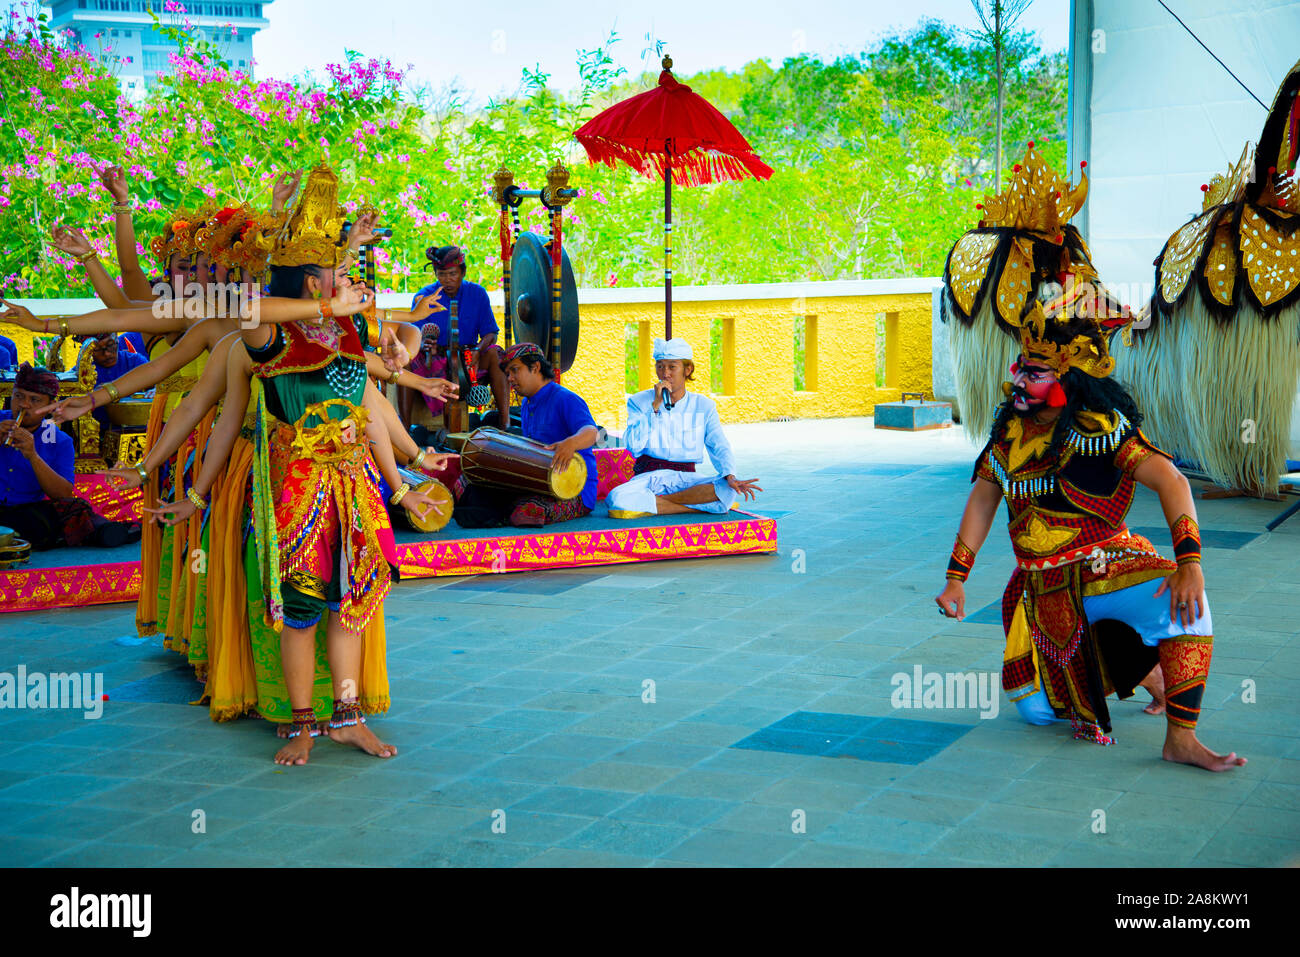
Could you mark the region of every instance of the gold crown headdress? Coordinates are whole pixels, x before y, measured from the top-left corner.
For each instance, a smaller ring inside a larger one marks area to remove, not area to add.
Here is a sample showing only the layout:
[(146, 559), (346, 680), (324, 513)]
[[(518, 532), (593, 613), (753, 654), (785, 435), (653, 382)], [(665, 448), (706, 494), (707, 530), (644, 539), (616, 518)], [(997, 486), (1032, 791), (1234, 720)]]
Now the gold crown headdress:
[(245, 278), (258, 276), (265, 272), (275, 244), (277, 234), (282, 230), (288, 215), (282, 211), (278, 213), (269, 212), (254, 216), (250, 214), (243, 222), (237, 234), (232, 237), (229, 247), (224, 254), (224, 262), (230, 269), (239, 269)]
[(283, 228), (276, 237), (269, 261), (271, 266), (292, 266), (315, 265), (331, 268), (338, 266), (340, 250), (338, 242), (347, 212), (338, 204), (338, 178), (323, 160), (308, 176), (299, 201)]
[(194, 233), (194, 244), (197, 251), (206, 255), (216, 264), (229, 267), (228, 255), (231, 245), (239, 236), (244, 225), (253, 214), (247, 205), (225, 207), (211, 216)]
[(984, 203), (976, 206), (985, 212), (979, 226), (1011, 228), (1039, 234), (1058, 244), (1064, 241), (1062, 228), (1083, 207), (1088, 191), (1088, 177), (1081, 172), (1079, 184), (1072, 186), (1067, 180), (1062, 180), (1035, 149), (1031, 140), (1022, 162), (1013, 167), (1011, 184), (1005, 191), (994, 196), (985, 195)]
[(217, 210), (212, 204), (208, 203), (196, 211), (177, 210), (165, 225), (161, 235), (154, 238), (150, 244), (151, 251), (164, 269), (168, 268), (171, 257), (177, 253), (189, 255), (195, 252), (195, 242), (196, 234)]
[[(1109, 354), (1108, 339), (1111, 332), (1122, 328), (1126, 335), (1136, 317), (1125, 307), (1116, 315), (1107, 315), (1108, 296), (1088, 282), (1074, 283), (1060, 296), (1045, 305), (1042, 301), (1036, 301), (1020, 328), (1021, 347), (1025, 357), (1043, 362), (1059, 377), (1071, 368), (1075, 368), (1094, 378), (1105, 378), (1113, 372), (1116, 362)], [(1075, 335), (1068, 343), (1063, 344), (1050, 340), (1047, 335), (1049, 324), (1060, 326), (1063, 319), (1077, 325), (1079, 319), (1086, 320), (1087, 332)]]

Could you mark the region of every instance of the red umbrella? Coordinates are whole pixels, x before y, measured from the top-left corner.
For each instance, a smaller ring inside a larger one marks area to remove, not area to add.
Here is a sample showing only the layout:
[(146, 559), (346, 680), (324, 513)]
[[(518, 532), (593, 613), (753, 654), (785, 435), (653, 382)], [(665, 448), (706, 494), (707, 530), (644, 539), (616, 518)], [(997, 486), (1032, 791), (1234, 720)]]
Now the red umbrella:
[(619, 159), (647, 178), (663, 178), (665, 185), (665, 338), (671, 338), (671, 197), (674, 178), (686, 187), (748, 178), (769, 179), (774, 171), (764, 164), (746, 140), (726, 118), (706, 100), (675, 79), (671, 72), (672, 58), (664, 57), (657, 87), (609, 107), (581, 127), (573, 136), (583, 145), (591, 162), (603, 162), (614, 168)]

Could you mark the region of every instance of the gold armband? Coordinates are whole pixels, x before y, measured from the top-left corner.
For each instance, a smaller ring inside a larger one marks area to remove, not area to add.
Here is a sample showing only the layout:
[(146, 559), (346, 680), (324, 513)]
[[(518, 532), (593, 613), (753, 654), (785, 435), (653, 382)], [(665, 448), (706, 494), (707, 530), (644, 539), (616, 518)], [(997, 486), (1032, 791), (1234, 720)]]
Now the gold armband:
[(111, 381), (107, 383), (104, 383), (103, 387), (110, 397), (110, 403), (120, 401), (120, 396), (119, 391)]
[(411, 489), (410, 483), (404, 482), (393, 494), (389, 500), (390, 504), (395, 506), (399, 504), (401, 500)]
[(420, 469), (426, 456), (426, 451), (424, 448), (420, 448), (416, 455), (412, 460), (410, 464), (411, 469)]
[(201, 512), (206, 510), (207, 504), (205, 500), (191, 487), (186, 494), (189, 501)]
[(98, 253), (92, 249), (92, 250), (75, 258), (78, 263), (84, 266), (88, 265), (92, 260), (96, 260), (98, 257)]

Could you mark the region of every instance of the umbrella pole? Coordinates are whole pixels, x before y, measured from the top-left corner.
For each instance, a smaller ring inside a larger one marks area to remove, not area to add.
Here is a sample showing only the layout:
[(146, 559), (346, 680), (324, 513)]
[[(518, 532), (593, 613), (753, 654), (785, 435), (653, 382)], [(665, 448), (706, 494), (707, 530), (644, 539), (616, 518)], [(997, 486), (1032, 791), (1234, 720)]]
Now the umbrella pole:
[(672, 245), (671, 241), (672, 225), (672, 156), (671, 145), (666, 143), (667, 164), (665, 172), (665, 331), (665, 339), (672, 339), (671, 315), (672, 297)]
[(552, 305), (551, 362), (554, 370), (556, 384), (561, 380), (561, 360), (562, 356), (561, 341), (562, 243), (562, 207), (552, 207), (550, 213), (552, 236), (551, 248), (552, 270)]

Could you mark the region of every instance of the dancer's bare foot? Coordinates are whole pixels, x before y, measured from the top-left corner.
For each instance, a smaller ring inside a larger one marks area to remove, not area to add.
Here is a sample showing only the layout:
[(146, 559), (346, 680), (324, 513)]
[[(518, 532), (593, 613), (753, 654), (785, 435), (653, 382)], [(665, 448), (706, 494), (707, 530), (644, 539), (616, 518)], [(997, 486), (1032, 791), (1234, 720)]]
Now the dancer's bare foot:
[(1163, 760), (1194, 765), (1211, 771), (1220, 772), (1243, 766), (1247, 763), (1247, 759), (1232, 752), (1225, 756), (1217, 754), (1206, 747), (1197, 739), (1193, 730), (1170, 725), (1167, 730), (1167, 735), (1162, 754)]
[(287, 744), (277, 752), (274, 759), (276, 764), (285, 765), (303, 765), (307, 763), (309, 754), (312, 748), (313, 740), (309, 733), (304, 732), (297, 737), (289, 739)]
[(332, 740), (339, 743), (350, 744), (370, 754), (384, 758), (395, 756), (398, 749), (381, 741), (370, 731), (366, 725), (360, 724), (336, 729), (331, 729), (327, 732)]
[(1158, 663), (1139, 685), (1150, 693), (1153, 700), (1143, 709), (1145, 713), (1152, 715), (1158, 715), (1163, 713), (1165, 709), (1165, 690), (1161, 666)]

